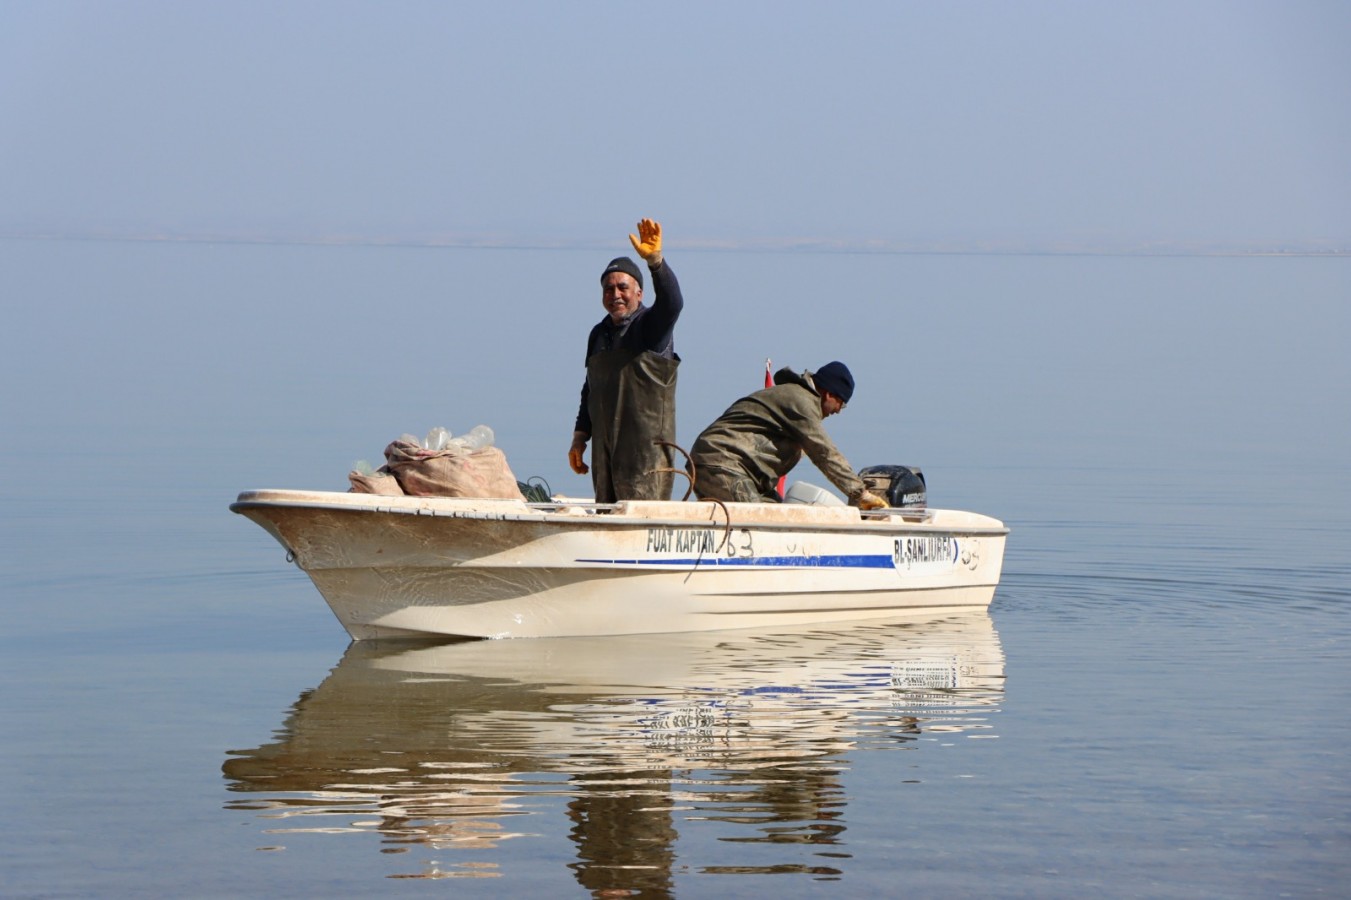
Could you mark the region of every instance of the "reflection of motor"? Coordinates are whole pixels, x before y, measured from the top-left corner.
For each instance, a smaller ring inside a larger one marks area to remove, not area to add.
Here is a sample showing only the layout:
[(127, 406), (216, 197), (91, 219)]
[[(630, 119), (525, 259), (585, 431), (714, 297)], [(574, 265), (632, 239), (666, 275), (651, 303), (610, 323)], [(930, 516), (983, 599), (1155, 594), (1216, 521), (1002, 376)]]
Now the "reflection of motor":
[(879, 465), (861, 469), (858, 474), (869, 490), (886, 498), (891, 508), (915, 507), (921, 508), (927, 506), (927, 491), (925, 478), (920, 467), (897, 465)]

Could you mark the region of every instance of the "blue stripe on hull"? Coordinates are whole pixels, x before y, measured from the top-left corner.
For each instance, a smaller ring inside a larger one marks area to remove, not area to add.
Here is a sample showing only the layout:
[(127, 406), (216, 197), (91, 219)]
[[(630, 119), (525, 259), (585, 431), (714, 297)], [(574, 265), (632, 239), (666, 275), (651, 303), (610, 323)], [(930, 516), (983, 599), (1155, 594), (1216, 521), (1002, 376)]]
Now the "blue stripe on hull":
[(892, 555), (826, 555), (818, 556), (711, 557), (644, 559), (576, 559), (577, 563), (625, 566), (712, 567), (749, 567), (795, 569), (800, 568), (895, 568)]

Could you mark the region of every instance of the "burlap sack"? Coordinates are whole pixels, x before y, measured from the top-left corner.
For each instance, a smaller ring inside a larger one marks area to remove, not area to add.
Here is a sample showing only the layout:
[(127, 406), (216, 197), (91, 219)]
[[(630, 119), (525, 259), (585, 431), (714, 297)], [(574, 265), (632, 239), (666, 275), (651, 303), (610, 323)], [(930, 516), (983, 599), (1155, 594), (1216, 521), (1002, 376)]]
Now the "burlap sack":
[(489, 447), (467, 454), (457, 455), (447, 451), (432, 451), (405, 440), (396, 440), (385, 449), (386, 467), (393, 473), (404, 493), (416, 496), (437, 496), (524, 499), (503, 452), (496, 447)]
[(350, 492), (384, 495), (403, 495), (404, 491), (393, 474), (385, 465), (371, 474), (365, 474), (355, 471), (349, 472)]

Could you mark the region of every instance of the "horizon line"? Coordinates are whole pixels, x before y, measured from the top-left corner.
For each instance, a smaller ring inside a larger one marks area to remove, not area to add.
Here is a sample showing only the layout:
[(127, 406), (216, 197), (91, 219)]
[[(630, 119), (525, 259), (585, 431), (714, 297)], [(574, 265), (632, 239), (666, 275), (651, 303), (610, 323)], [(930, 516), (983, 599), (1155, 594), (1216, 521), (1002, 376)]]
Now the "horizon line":
[[(1254, 239), (1236, 240), (1142, 240), (1074, 239), (1014, 240), (1010, 239), (896, 240), (890, 241), (808, 237), (770, 237), (742, 239), (686, 239), (670, 243), (670, 249), (695, 252), (784, 252), (901, 255), (1081, 255), (1142, 256), (1351, 256), (1351, 240), (1323, 239), (1289, 240)], [(262, 245), (399, 247), (449, 249), (607, 250), (614, 242), (591, 238), (552, 240), (523, 235), (483, 234), (399, 235), (325, 234), (223, 231), (177, 232), (158, 230), (0, 229), (0, 240), (97, 241), (157, 243), (209, 243)]]

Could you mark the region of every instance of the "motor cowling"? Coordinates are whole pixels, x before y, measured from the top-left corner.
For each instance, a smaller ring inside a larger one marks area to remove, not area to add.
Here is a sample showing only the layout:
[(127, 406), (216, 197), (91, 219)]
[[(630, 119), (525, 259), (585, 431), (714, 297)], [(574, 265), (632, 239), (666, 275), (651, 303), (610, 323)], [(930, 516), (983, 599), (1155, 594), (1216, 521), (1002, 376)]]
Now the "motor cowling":
[(886, 499), (889, 507), (898, 508), (927, 507), (927, 485), (921, 469), (916, 466), (892, 465), (880, 465), (867, 467), (858, 471), (859, 476), (864, 482), (869, 491)]

